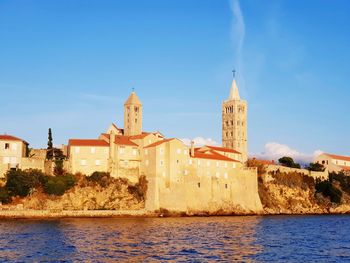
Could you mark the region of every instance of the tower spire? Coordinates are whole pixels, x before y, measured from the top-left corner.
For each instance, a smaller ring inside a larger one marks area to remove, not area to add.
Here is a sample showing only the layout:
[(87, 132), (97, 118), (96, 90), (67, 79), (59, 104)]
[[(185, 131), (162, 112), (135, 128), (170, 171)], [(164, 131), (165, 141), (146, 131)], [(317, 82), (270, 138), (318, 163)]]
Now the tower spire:
[(235, 78), (236, 70), (232, 70), (233, 76), (229, 98), (229, 100), (240, 100), (240, 97), (239, 92)]

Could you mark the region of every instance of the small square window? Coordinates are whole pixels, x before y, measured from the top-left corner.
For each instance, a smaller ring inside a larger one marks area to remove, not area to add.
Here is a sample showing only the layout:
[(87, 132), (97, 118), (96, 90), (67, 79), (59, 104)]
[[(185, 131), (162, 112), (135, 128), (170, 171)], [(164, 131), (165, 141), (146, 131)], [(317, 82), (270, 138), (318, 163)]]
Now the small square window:
[(5, 149), (10, 149), (10, 144), (9, 143), (5, 143)]

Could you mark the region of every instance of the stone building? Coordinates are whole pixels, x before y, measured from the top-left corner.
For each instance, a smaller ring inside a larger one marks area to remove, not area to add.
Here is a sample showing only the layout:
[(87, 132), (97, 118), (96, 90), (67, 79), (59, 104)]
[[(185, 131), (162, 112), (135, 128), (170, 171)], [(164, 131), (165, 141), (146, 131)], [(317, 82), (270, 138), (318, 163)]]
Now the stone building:
[[(244, 148), (246, 144), (242, 137), (230, 137), (231, 147), (223, 147), (205, 146), (197, 148), (185, 145), (181, 140), (174, 138), (167, 139), (159, 132), (148, 132), (142, 131), (142, 103), (133, 91), (124, 105), (124, 129), (118, 127), (112, 123), (105, 133), (101, 133), (98, 139), (71, 139), (68, 144), (69, 168), (72, 173), (80, 172), (89, 175), (96, 171), (108, 172), (114, 177), (122, 177), (136, 183), (141, 175), (145, 175), (148, 181), (148, 187), (146, 207), (151, 212), (162, 208), (174, 211), (217, 211), (221, 209), (228, 210), (238, 206), (245, 211), (258, 212), (262, 210), (261, 203), (258, 194), (256, 169), (250, 169), (243, 167), (247, 152)], [(239, 97), (236, 84), (234, 83), (229, 102), (225, 106), (239, 108), (239, 115), (227, 115), (227, 119), (243, 122), (243, 126), (231, 128), (238, 135), (242, 136), (241, 132), (246, 131), (246, 102), (237, 101)], [(233, 148), (239, 145), (241, 150), (245, 155)]]
[(247, 130), (247, 103), (245, 100), (241, 100), (238, 89), (237, 84), (235, 79), (233, 79), (231, 87), (230, 94), (228, 100), (224, 101), (222, 105), (222, 143), (223, 147), (231, 149), (236, 150), (242, 154), (242, 161), (246, 162), (248, 157)]
[(348, 173), (350, 172), (350, 156), (344, 156), (333, 154), (325, 153), (323, 153), (316, 157), (314, 161), (317, 163), (321, 164), (328, 169), (329, 172), (337, 172), (344, 171)]

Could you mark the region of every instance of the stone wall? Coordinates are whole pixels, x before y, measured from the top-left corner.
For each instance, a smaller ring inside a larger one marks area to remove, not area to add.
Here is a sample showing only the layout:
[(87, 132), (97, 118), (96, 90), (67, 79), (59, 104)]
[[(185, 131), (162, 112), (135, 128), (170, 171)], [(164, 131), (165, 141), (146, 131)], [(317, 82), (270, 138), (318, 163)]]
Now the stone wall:
[(329, 174), (327, 170), (323, 172), (320, 172), (310, 171), (306, 169), (301, 169), (285, 167), (286, 166), (272, 165), (268, 165), (266, 170), (267, 176), (266, 174), (265, 179), (267, 182), (270, 178), (272, 180), (274, 179), (270, 176), (267, 175), (271, 172), (274, 172), (278, 170), (281, 172), (286, 173), (292, 173), (294, 172), (303, 174), (314, 178), (315, 179), (328, 180), (329, 176)]
[(190, 175), (183, 177), (183, 180), (174, 181), (167, 183), (161, 178), (150, 177), (147, 197), (146, 208), (152, 211), (162, 209), (174, 212), (183, 212), (191, 214), (213, 213), (228, 214), (234, 213), (241, 214), (262, 213), (262, 207), (258, 193), (258, 186), (256, 169), (241, 169), (227, 178), (212, 176), (201, 176), (201, 177)]

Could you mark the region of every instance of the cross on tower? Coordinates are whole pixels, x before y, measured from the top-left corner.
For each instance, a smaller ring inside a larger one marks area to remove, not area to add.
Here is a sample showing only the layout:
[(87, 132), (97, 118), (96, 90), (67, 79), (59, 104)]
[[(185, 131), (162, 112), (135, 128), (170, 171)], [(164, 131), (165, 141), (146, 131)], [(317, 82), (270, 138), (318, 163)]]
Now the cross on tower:
[(236, 70), (234, 70), (236, 69), (232, 70), (233, 76), (234, 79), (235, 77)]

